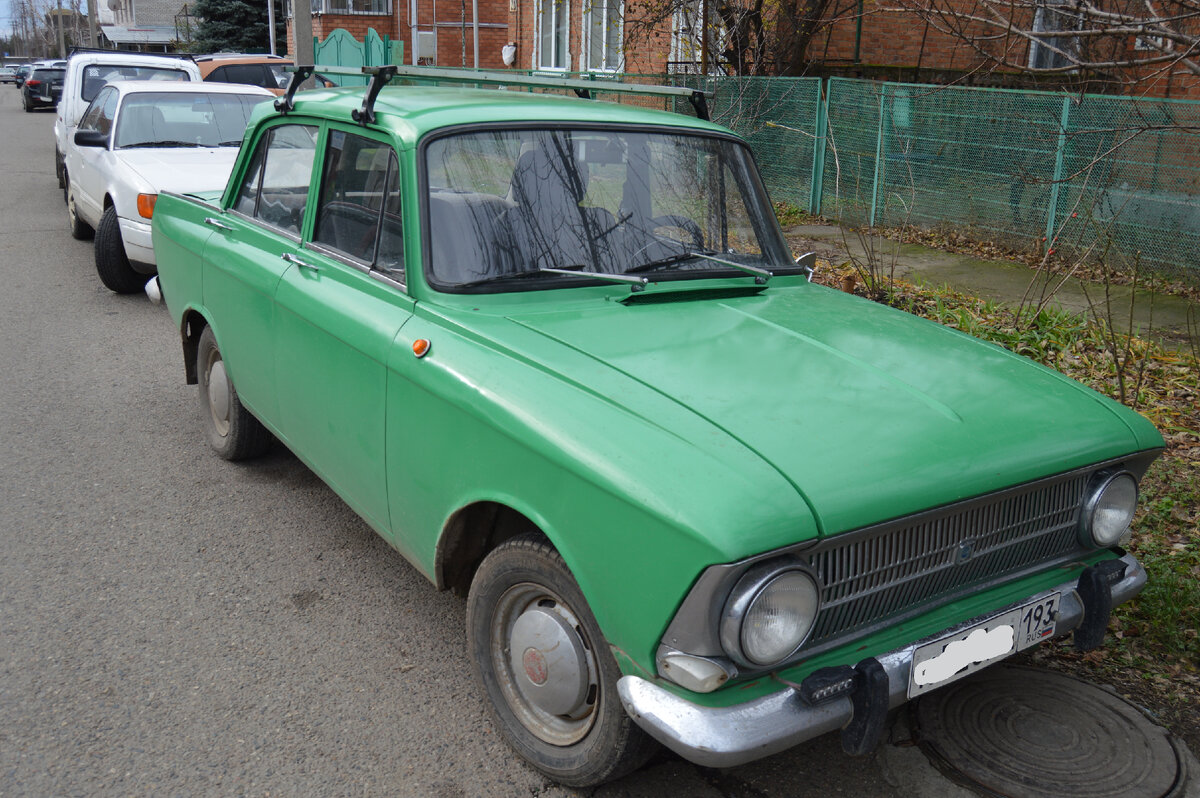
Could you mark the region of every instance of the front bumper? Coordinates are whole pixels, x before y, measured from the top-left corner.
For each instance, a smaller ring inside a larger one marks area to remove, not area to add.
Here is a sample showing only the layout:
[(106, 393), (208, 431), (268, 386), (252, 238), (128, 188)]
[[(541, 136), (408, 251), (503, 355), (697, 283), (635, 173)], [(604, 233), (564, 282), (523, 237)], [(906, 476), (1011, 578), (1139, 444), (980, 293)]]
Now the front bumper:
[(136, 221), (118, 216), (119, 225), (126, 254), (135, 270), (149, 275), (155, 273), (156, 262), (152, 242), (152, 228), (149, 222)]
[[(773, 754), (832, 731), (850, 728), (859, 706), (856, 734), (860, 743), (863, 738), (863, 723), (880, 727), (864, 732), (867, 738), (878, 734), (887, 711), (905, 704), (915, 649), (956, 631), (949, 629), (864, 662), (877, 663), (886, 679), (874, 679), (874, 706), (861, 695), (845, 696), (814, 705), (805, 701), (795, 687), (789, 686), (779, 692), (736, 706), (713, 708), (697, 705), (638, 676), (622, 676), (617, 685), (625, 711), (650, 735), (688, 760), (707, 767), (732, 767)], [(1068, 582), (958, 626), (960, 630), (1054, 592), (1061, 592), (1061, 601), (1055, 622), (1054, 637), (1076, 630), (1077, 637), (1087, 635), (1089, 647), (1096, 644), (1106, 625), (1110, 608), (1136, 596), (1147, 580), (1145, 569), (1130, 555), (1109, 562), (1125, 564), (1124, 576), (1096, 594), (1096, 585), (1105, 582), (1097, 577), (1096, 567), (1087, 569), (1079, 582)], [(842, 740), (847, 749), (856, 747)], [(881, 671), (872, 664), (876, 676)]]

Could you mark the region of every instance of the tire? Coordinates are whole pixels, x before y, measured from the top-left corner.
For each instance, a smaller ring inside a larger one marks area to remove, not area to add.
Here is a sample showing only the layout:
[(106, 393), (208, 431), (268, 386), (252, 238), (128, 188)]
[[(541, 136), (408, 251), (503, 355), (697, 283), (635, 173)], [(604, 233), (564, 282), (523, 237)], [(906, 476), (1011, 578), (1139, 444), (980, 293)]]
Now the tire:
[(77, 209), (67, 176), (64, 171), (65, 186), (63, 190), (67, 211), (69, 227), (72, 237), (78, 240), (86, 240), (94, 236), (94, 230), (78, 216)]
[(222, 356), (210, 327), (206, 327), (200, 337), (197, 351), (198, 391), (204, 429), (210, 445), (221, 458), (232, 461), (250, 458), (262, 454), (270, 445), (271, 435), (253, 415), (241, 404), (236, 391), (225, 369)]
[(102, 283), (110, 290), (119, 294), (132, 294), (142, 291), (150, 276), (141, 274), (132, 268), (125, 252), (117, 215), (114, 206), (109, 206), (104, 212), (95, 232), (94, 254), (97, 271)]
[(65, 190), (66, 186), (65, 177), (65, 172), (63, 160), (61, 155), (58, 151), (56, 146), (55, 157), (55, 172), (59, 187)]
[(32, 113), (33, 109), (27, 96), (23, 92), (22, 96), (23, 108), (26, 113)]
[(539, 534), (527, 534), (502, 543), (484, 559), (473, 579), (468, 598), (467, 623), (469, 656), (488, 700), (493, 721), (511, 747), (543, 773), (558, 782), (575, 788), (596, 785), (620, 777), (642, 765), (658, 745), (635, 724), (621, 706), (616, 686), (621, 673), (576, 582), (557, 551)]

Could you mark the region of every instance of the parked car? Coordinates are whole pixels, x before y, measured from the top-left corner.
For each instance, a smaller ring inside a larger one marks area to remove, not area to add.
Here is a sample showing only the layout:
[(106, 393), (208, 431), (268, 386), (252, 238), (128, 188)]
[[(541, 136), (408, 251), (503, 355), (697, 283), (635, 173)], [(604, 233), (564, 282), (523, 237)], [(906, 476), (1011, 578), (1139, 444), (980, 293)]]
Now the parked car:
[(158, 193), (164, 189), (180, 192), (217, 190), (225, 185), (253, 107), (274, 97), (259, 87), (152, 81), (117, 82), (103, 86), (87, 109), (66, 152), (64, 172), (66, 206), (72, 236), (82, 239), (94, 234), (95, 265), (103, 284), (116, 293), (139, 292), (156, 268), (150, 226)]
[(22, 86), (22, 101), (24, 110), (29, 113), (38, 108), (51, 107), (57, 105), (61, 96), (65, 70), (60, 67), (39, 66), (34, 68)]
[(0, 68), (0, 83), (16, 83), (16, 75), (17, 67), (13, 66), (4, 66)]
[(283, 57), (264, 54), (219, 53), (194, 57), (203, 79), (207, 81), (255, 85), (266, 88), (278, 95), (282, 95), (289, 82), (289, 74), (283, 69), (294, 62)]
[(65, 187), (63, 172), (63, 156), (82, 114), (106, 83), (119, 80), (153, 80), (165, 82), (200, 81), (199, 70), (190, 57), (125, 51), (81, 51), (72, 54), (67, 63), (61, 100), (58, 105), (54, 128), (55, 142), (55, 171), (60, 187)]
[(32, 69), (32, 64), (23, 64), (15, 68), (14, 77), (14, 83), (18, 89), (21, 89), (25, 80)]
[[(146, 290), (164, 297), (181, 342), (187, 382), (198, 384), (202, 425), (212, 449), (231, 461), (259, 454), (277, 437), (438, 587), (466, 594), (467, 652), (496, 727), (514, 749), (554, 780), (577, 786), (603, 782), (639, 766), (657, 740), (694, 762), (719, 767), (740, 764), (839, 729), (845, 751), (862, 754), (878, 744), (890, 709), (1039, 642), (1071, 633), (1082, 650), (1101, 644), (1111, 607), (1138, 593), (1147, 574), (1121, 547), (1135, 510), (1139, 479), (1164, 446), (1158, 431), (1137, 413), (1021, 356), (917, 317), (810, 282), (812, 257), (791, 258), (747, 144), (727, 129), (688, 115), (538, 93), (414, 86), (314, 91), (258, 107), (224, 193), (160, 195), (152, 226), (160, 276)], [(499, 75), (508, 86), (589, 88), (586, 83)], [(691, 99), (699, 111), (704, 96), (666, 87), (609, 87)]]
[[(285, 68), (293, 65), (293, 61), (279, 56), (260, 54), (240, 54), (221, 53), (194, 57), (205, 81), (234, 83), (261, 86), (278, 95), (283, 95), (290, 82), (290, 73)], [(333, 88), (337, 84), (323, 75), (317, 74), (312, 77), (318, 87)]]

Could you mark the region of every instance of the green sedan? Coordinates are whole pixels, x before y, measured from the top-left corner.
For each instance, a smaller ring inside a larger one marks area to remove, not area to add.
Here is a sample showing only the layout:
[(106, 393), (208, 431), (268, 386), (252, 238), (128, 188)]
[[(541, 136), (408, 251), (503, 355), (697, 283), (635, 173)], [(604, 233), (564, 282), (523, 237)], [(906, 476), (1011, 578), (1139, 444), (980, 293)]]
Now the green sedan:
[[(469, 654), (496, 727), (518, 753), (555, 780), (577, 786), (601, 783), (637, 768), (660, 743), (705, 766), (737, 765), (835, 731), (849, 755), (869, 752), (879, 741), (889, 709), (1047, 639), (1070, 634), (1081, 650), (1101, 645), (1111, 607), (1138, 594), (1146, 573), (1121, 547), (1135, 510), (1139, 480), (1164, 443), (1140, 415), (1052, 371), (967, 335), (810, 282), (812, 259), (789, 254), (748, 146), (729, 130), (691, 115), (526, 91), (383, 85), (391, 71), (368, 87), (310, 91), (258, 107), (222, 195), (160, 195), (152, 222), (160, 276), (146, 290), (164, 297), (181, 339), (186, 379), (199, 386), (200, 417), (211, 447), (228, 460), (254, 457), (278, 439), (437, 586), (466, 595)], [(704, 96), (663, 89), (690, 100), (704, 117)]]

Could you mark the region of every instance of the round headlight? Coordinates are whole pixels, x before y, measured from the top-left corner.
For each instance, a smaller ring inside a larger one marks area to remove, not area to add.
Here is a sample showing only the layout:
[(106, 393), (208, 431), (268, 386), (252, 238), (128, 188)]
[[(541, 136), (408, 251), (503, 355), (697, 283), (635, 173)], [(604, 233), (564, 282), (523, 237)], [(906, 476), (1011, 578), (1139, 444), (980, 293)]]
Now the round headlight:
[(798, 649), (810, 632), (819, 608), (819, 592), (814, 579), (806, 572), (792, 568), (780, 569), (776, 566), (765, 569), (753, 569), (742, 578), (730, 597), (722, 620), (721, 637), (727, 652), (741, 664), (756, 667), (767, 667), (781, 662)]
[(1082, 531), (1084, 535), (1084, 542), (1102, 548), (1111, 547), (1117, 543), (1128, 528), (1135, 513), (1137, 501), (1137, 483), (1131, 474), (1122, 472), (1100, 480), (1085, 503), (1082, 516)]

